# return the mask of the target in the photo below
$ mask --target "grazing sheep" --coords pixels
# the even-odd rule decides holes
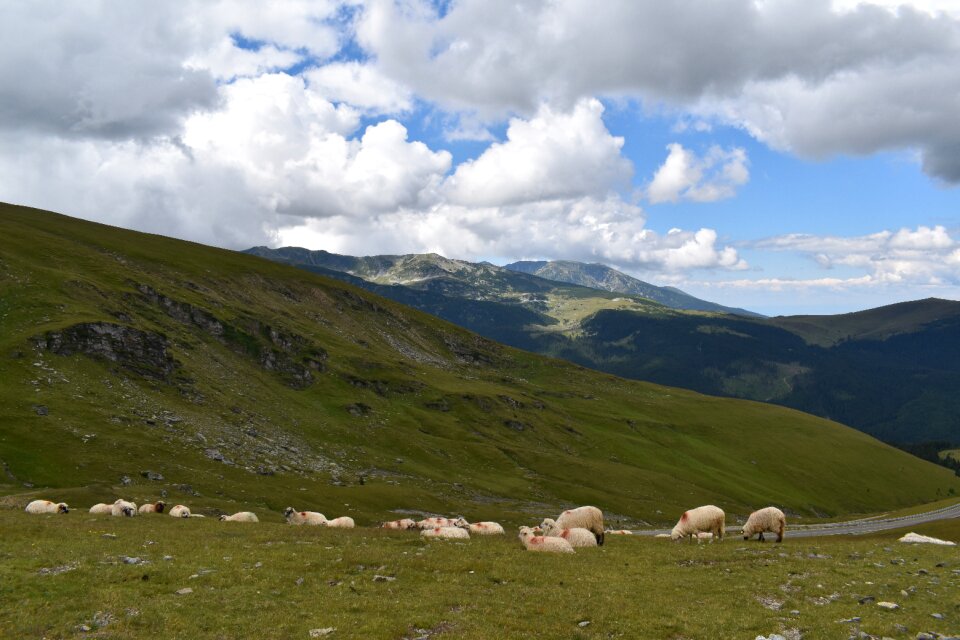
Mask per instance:
[[[605,531],[605,534],[612,535],[634,535],[631,530],[620,529],[622,530],[609,530]]]
[[[742,529],[744,540],[748,540],[755,534],[759,534],[759,541],[764,542],[763,532],[769,532],[777,534],[777,543],[782,542],[785,530],[785,515],[780,509],[771,506],[752,512]]]
[[[402,530],[417,529],[417,523],[413,519],[405,518],[404,519],[386,522],[381,523],[381,528],[396,530]]]
[[[554,538],[561,538],[569,542],[572,547],[597,547],[598,543],[595,535],[589,530],[582,528],[560,528],[553,519],[545,519],[541,527],[544,536]]]
[[[178,504],[173,507],[169,510],[169,516],[177,518],[188,518],[192,517],[190,509],[186,506]]]
[[[527,551],[544,552],[567,553],[574,553],[574,549],[568,541],[562,538],[541,536],[535,535],[535,529],[528,527],[520,527],[519,538]]]
[[[158,513],[163,513],[166,505],[164,501],[159,501],[155,503],[147,503],[140,506],[139,511],[140,514]]]
[[[135,503],[121,499],[117,499],[111,507],[111,515],[118,517],[134,517],[137,513],[137,506]]]
[[[222,515],[219,517],[219,521],[257,523],[259,521],[255,513],[247,511],[243,512],[239,512],[232,515]]]
[[[454,527],[454,520],[443,517],[429,517],[416,523],[418,529],[425,529],[439,527]]]
[[[322,525],[327,523],[327,519],[322,513],[309,511],[297,511],[292,507],[287,507],[284,511],[284,515],[288,523],[292,525]]]
[[[342,516],[319,523],[323,526],[334,528],[355,528],[355,521],[350,517],[346,516]]]
[[[113,505],[104,503],[98,503],[90,508],[89,511],[90,514],[99,515],[111,515]]]
[[[454,521],[454,526],[467,530],[472,534],[483,535],[502,535],[505,533],[503,528],[499,523],[493,522],[485,522],[471,523],[467,522],[465,518],[461,517]]]
[[[428,538],[453,539],[469,539],[470,535],[468,531],[457,527],[441,527],[428,528],[421,531],[421,537]]]
[[[65,514],[69,512],[68,504],[64,503],[57,503],[47,500],[35,500],[26,505],[25,512],[33,514]]]
[[[589,530],[594,533],[598,545],[603,545],[604,541],[604,530],[603,515],[601,510],[592,506],[584,506],[573,509],[564,511],[556,520],[556,525],[562,528],[584,528]],[[543,522],[546,524],[547,520]]]
[[[684,537],[689,537],[691,542],[701,532],[710,532],[718,539],[722,541],[724,533],[725,515],[722,509],[712,505],[706,505],[684,512],[677,524],[673,529],[670,536],[672,540],[677,541]]]

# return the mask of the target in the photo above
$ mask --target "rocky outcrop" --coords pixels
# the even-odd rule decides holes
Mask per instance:
[[[168,350],[169,344],[165,336],[159,333],[144,331],[129,326],[103,322],[77,324],[58,331],[51,331],[33,339],[38,347],[59,355],[67,356],[78,354],[115,363],[130,371],[145,377],[163,380],[168,380],[179,365]]]

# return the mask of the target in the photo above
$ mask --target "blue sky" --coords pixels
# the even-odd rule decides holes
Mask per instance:
[[[675,4],[641,0],[512,2],[505,0],[304,0],[272,5],[243,0],[141,4],[111,0],[97,4],[66,2],[8,3],[0,30],[0,199],[229,248],[291,244],[349,254],[434,252],[467,260],[567,259],[602,262],[656,284],[670,284],[710,300],[771,314],[845,312],[929,295],[960,300],[960,3],[951,1],[735,0]]]

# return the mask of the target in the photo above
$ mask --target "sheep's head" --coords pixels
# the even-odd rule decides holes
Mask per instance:
[[[158,513],[163,513],[163,512],[165,508],[165,502],[161,501],[159,501],[155,503],[155,511]]]
[[[65,514],[69,512],[68,504],[64,503],[58,503],[57,506],[57,512]]]
[[[405,524],[405,528],[409,530],[416,529],[418,528],[416,521],[409,519],[401,520],[401,524]]]
[[[470,524],[466,519],[461,516],[455,520],[452,524],[454,526],[466,529],[469,529]]]
[[[126,505],[121,508],[122,513],[126,517],[133,517],[135,513],[135,510],[130,506]]]
[[[284,510],[283,514],[285,518],[290,518],[297,511],[292,507],[288,507]]]
[[[672,541],[678,541],[685,536],[684,535],[678,526],[673,528],[670,536]]]
[[[535,529],[525,526],[521,526],[519,529],[519,536],[518,536],[521,540],[525,540],[535,535]]]

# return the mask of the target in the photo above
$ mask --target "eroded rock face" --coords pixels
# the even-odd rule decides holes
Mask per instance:
[[[94,358],[104,359],[116,363],[133,372],[149,378],[168,380],[178,366],[168,349],[168,340],[162,334],[140,330],[133,327],[105,322],[79,323],[59,331],[51,331],[34,339],[38,346],[59,355],[67,356],[81,354]]]

